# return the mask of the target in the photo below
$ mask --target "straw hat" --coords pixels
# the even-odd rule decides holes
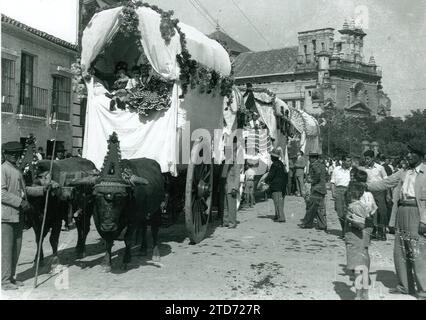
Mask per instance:
[[[278,148],[274,148],[270,153],[270,155],[275,157],[280,158],[282,155],[282,148],[280,147],[276,147]]]

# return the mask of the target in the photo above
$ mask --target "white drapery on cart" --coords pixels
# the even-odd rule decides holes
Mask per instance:
[[[83,157],[93,161],[97,168],[101,168],[107,149],[107,140],[113,131],[117,132],[120,142],[122,158],[131,159],[145,157],[156,160],[160,165],[163,172],[177,173],[177,164],[181,162],[178,146],[180,133],[186,122],[190,121],[191,131],[200,128],[211,130],[223,127],[223,114],[224,98],[217,91],[215,95],[200,94],[197,90],[189,90],[184,100],[179,99],[180,90],[179,79],[180,69],[175,56],[182,51],[178,31],[167,45],[161,35],[160,28],[161,16],[150,8],[140,7],[135,10],[138,15],[144,53],[155,72],[169,80],[176,80],[173,89],[171,107],[167,110],[152,113],[146,117],[127,110],[109,111],[110,99],[104,95],[108,90],[94,77],[86,83],[88,90],[88,98],[84,138]],[[111,72],[118,61],[125,61],[130,66],[140,63],[141,55],[133,41],[115,37],[119,30],[122,7],[106,10],[96,13],[83,33],[81,61],[83,73],[87,72],[93,62],[98,58],[97,65],[104,72]],[[211,39],[192,27],[179,22],[179,26],[186,36],[187,48],[193,58],[206,67],[211,68],[225,76],[230,75],[231,67],[228,53],[219,43]]]

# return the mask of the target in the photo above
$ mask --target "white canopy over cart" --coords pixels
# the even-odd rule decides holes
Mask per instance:
[[[190,121],[190,133],[199,128],[205,128],[211,132],[215,129],[223,128],[223,111],[226,106],[226,99],[218,92],[214,94],[200,94],[197,89],[189,90],[184,99],[178,99],[181,92],[179,80],[180,70],[176,57],[182,50],[178,32],[172,37],[170,43],[166,44],[160,32],[161,15],[146,6],[135,9],[139,19],[139,25],[144,53],[155,72],[168,80],[176,80],[173,88],[171,107],[165,111],[151,113],[146,117],[124,110],[109,111],[110,99],[104,95],[108,90],[94,77],[86,82],[88,94],[83,153],[83,157],[93,161],[98,168],[102,165],[107,149],[107,140],[113,131],[117,132],[120,142],[122,157],[128,159],[146,157],[158,161],[163,172],[177,173],[177,164],[183,162],[177,149],[180,136],[179,132]],[[83,33],[82,44],[81,65],[83,73],[87,72],[93,62],[96,62],[96,67],[102,71],[112,73],[116,62],[125,61],[130,65],[137,64],[141,56],[134,42],[120,37],[115,37],[120,28],[122,7],[101,11],[94,16]],[[187,48],[193,58],[205,67],[213,69],[222,75],[228,76],[231,71],[230,59],[225,49],[217,42],[211,39],[192,27],[179,22],[179,27],[185,33]]]

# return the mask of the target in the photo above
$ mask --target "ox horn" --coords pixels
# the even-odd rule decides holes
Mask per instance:
[[[150,182],[146,179],[145,178],[134,175],[133,174],[130,178],[130,180],[131,184],[136,185],[148,185],[149,183]]]
[[[100,177],[94,176],[87,176],[89,177],[85,177],[71,180],[69,183],[70,186],[91,185],[95,185],[97,182],[99,178]]]

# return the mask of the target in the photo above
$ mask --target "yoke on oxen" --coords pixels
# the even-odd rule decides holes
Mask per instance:
[[[51,179],[59,184],[60,188],[56,194],[60,199],[64,201],[68,201],[73,199],[73,194],[75,187],[69,185],[72,180],[79,179],[89,177],[97,174],[97,170],[94,164],[89,160],[83,158],[77,157],[74,157],[66,159],[53,161]],[[39,172],[49,172],[50,168],[50,160],[40,160],[37,165]]]

